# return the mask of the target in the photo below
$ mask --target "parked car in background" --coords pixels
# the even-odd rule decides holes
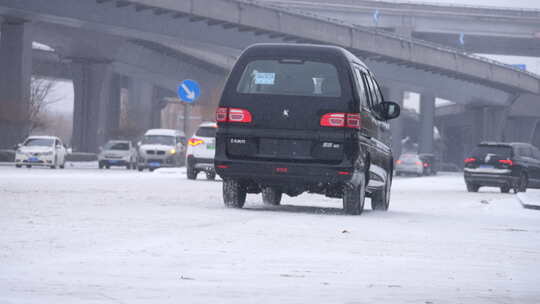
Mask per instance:
[[[185,144],[185,135],[182,131],[170,129],[149,129],[144,135],[142,139],[138,144],[138,148],[137,167],[139,171],[143,171],[145,169],[152,171],[157,168],[164,167],[176,167],[183,166],[185,162],[185,153],[186,149]]]
[[[215,145],[215,139],[217,127],[217,124],[213,122],[205,122],[200,125],[195,133],[188,141],[188,145],[186,155],[187,179],[196,179],[199,172],[205,172],[207,179],[211,180],[215,179],[216,173],[214,167]]]
[[[23,143],[18,145],[15,154],[15,166],[19,168],[24,165],[29,168],[33,166],[47,166],[53,169],[60,167],[62,170],[65,166],[65,159],[67,152],[62,142],[58,137],[52,136],[29,136]]]
[[[421,176],[424,174],[425,167],[424,169],[424,163],[420,155],[413,153],[407,153],[401,155],[398,160],[396,160],[394,169],[396,176],[408,174],[414,175]]]
[[[508,193],[512,188],[515,193],[520,192],[525,192],[527,188],[540,188],[540,150],[533,145],[526,143],[483,142],[474,149],[465,160],[464,176],[468,192],[477,192],[482,186],[499,187],[502,193]]]
[[[104,146],[100,148],[100,152],[98,155],[98,165],[100,169],[105,168],[109,169],[112,166],[122,166],[129,170],[130,169],[135,169],[137,161],[137,153],[135,148],[131,141],[127,140],[109,140]]]
[[[283,193],[294,197],[306,191],[341,199],[345,214],[362,214],[365,196],[370,196],[372,209],[385,211],[389,207],[393,164],[388,120],[399,116],[400,107],[395,103],[384,100],[373,74],[363,62],[345,49],[332,46],[289,44],[259,44],[246,49],[236,63],[225,86],[216,114],[217,125],[215,165],[217,173],[223,178],[223,200],[227,207],[243,208],[247,193],[262,193],[263,203],[273,205],[280,204]]]

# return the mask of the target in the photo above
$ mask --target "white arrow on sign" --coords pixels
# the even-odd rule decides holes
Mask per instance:
[[[195,98],[195,92],[190,90],[188,86],[185,85],[187,84],[182,83],[181,85],[183,89],[183,91],[184,89],[187,95],[186,97],[191,100]]]

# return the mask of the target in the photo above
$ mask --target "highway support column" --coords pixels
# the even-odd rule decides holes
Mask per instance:
[[[119,98],[119,90],[113,84],[114,75],[112,65],[108,62],[100,62],[81,60],[72,64],[74,95],[74,104],[73,127],[72,144],[74,151],[87,152],[97,152],[99,146],[103,145],[108,138],[109,128],[114,120],[109,118],[118,114],[114,105]]]
[[[1,34],[0,41],[0,148],[11,148],[22,141],[28,135],[29,129],[29,119],[30,93],[32,69],[32,41],[31,24],[25,21],[4,19],[0,25]]]
[[[403,129],[404,127],[403,119],[400,115],[400,117],[393,119],[389,121],[390,125],[391,133],[391,143],[393,156],[396,161],[401,154],[402,150]],[[385,100],[394,102],[398,103],[402,108],[403,106],[404,90],[400,88],[396,87],[384,87],[382,89]]]
[[[420,115],[419,146],[418,153],[434,153],[434,129],[435,107],[435,96],[431,93],[422,93],[420,100]]]

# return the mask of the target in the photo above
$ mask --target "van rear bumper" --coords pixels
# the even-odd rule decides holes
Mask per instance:
[[[519,182],[519,177],[509,174],[481,173],[473,173],[465,171],[464,176],[466,182],[469,183],[476,184],[484,186],[491,186],[495,187],[504,186],[510,186],[515,185]]]
[[[254,181],[260,185],[294,186],[299,185],[306,186],[326,184],[342,184],[348,182],[352,179],[354,171],[352,166],[347,166],[346,164],[332,165],[316,163],[299,163],[268,161],[230,160],[225,161],[215,160],[215,169],[217,174],[224,179],[233,179]]]

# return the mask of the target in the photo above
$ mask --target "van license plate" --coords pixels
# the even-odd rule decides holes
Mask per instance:
[[[489,165],[483,164],[479,166],[481,169],[493,169],[494,167],[493,165]]]
[[[153,162],[149,163],[149,166],[152,167],[159,167],[160,165],[160,163],[158,162]]]
[[[35,157],[33,157],[29,158],[29,161],[32,162],[38,162],[39,160],[39,159]]]

